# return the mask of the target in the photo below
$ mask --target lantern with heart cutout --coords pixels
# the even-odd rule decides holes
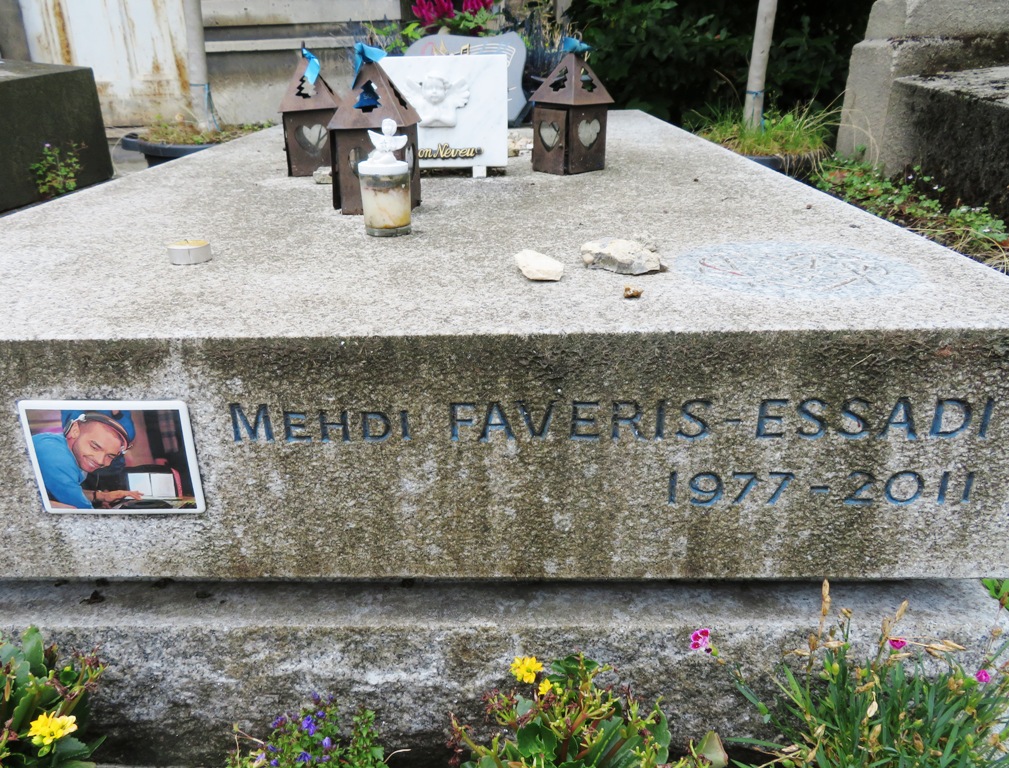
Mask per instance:
[[[333,178],[333,206],[348,215],[361,215],[363,211],[358,165],[374,148],[369,137],[369,130],[381,132],[383,120],[388,118],[395,122],[399,132],[408,137],[404,148],[396,151],[395,158],[406,162],[410,170],[411,209],[420,205],[420,168],[417,148],[419,115],[393,84],[379,64],[366,58],[357,73],[350,94],[328,125],[330,136],[330,156]]]
[[[288,170],[288,176],[311,176],[319,167],[328,165],[330,158],[327,126],[340,104],[340,100],[322,77],[318,73],[319,65],[314,56],[303,47],[301,60],[294,76],[287,88],[279,109],[282,115]]]
[[[561,175],[574,174],[604,169],[605,163],[605,147],[607,107],[614,102],[603,85],[581,57],[574,53],[568,53],[530,99],[535,103],[532,117],[534,137],[532,160],[534,170]]]

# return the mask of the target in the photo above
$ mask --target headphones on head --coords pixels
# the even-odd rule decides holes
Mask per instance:
[[[131,446],[131,441],[128,433],[124,425],[116,419],[101,413],[95,412],[83,412],[75,418],[69,420],[63,430],[64,436],[68,436],[71,427],[75,424],[82,424],[88,422],[95,422],[103,424],[113,429],[123,442],[123,445],[118,454],[123,455]]]

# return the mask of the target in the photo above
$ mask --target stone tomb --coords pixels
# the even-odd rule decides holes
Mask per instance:
[[[908,634],[945,634],[969,643],[983,636],[990,606],[973,577],[1009,574],[1008,468],[1000,450],[1009,425],[1006,385],[1009,312],[1005,277],[639,112],[611,114],[605,171],[573,177],[533,174],[526,158],[512,159],[504,177],[428,177],[410,238],[369,239],[360,219],[333,212],[324,187],[287,176],[279,127],[0,221],[5,313],[0,379],[9,398],[0,454],[11,475],[0,508],[6,542],[0,553],[0,612],[9,631],[34,621],[66,643],[102,644],[113,665],[99,718],[112,732],[106,759],[149,764],[219,763],[235,718],[260,726],[315,688],[379,708],[391,745],[414,747],[413,761],[437,760],[449,709],[476,718],[480,691],[507,682],[507,662],[518,652],[550,658],[578,648],[613,664],[647,696],[664,695],[680,743],[712,726],[733,735],[756,732],[725,676],[687,651],[690,630],[713,625],[735,658],[756,663],[816,625],[820,578],[853,581],[835,586],[835,605],[854,608],[870,638],[882,613],[909,598]],[[207,511],[196,515],[47,514],[43,511],[17,415],[18,399],[179,400],[188,405]],[[668,268],[634,277],[583,268],[579,246],[607,235],[654,243]],[[568,267],[559,283],[527,282],[511,257],[525,247],[555,256]],[[210,240],[215,259],[199,266],[171,266],[164,247],[185,237]]]
[[[112,178],[113,170],[93,73],[89,68],[0,59],[0,133],[5,148],[0,156],[0,212],[37,202],[42,199],[36,185],[36,176],[29,166],[43,159],[43,146],[48,143],[65,157],[75,146],[80,165],[77,181],[79,189]]]

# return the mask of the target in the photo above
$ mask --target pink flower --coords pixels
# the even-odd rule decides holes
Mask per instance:
[[[991,681],[991,677],[987,670],[983,669],[979,669],[975,674],[976,680],[980,683],[987,683]]]
[[[455,9],[452,0],[434,0],[434,6],[437,12],[439,19],[450,19],[455,17]]]
[[[423,26],[428,26],[433,25],[438,18],[437,12],[432,1],[433,0],[418,0],[415,4],[411,6],[411,10]]]
[[[907,643],[905,639],[901,638],[889,638],[889,643],[894,650],[899,650],[905,647]]]
[[[477,13],[481,10],[490,10],[493,4],[494,0],[464,0],[462,7],[463,12],[473,14]]]
[[[691,635],[691,649],[695,650],[699,650],[703,649],[710,654],[711,650],[709,646],[710,642],[710,629],[706,628],[702,628],[694,631]]]

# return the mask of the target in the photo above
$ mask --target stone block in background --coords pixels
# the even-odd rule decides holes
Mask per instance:
[[[77,178],[78,189],[110,179],[113,169],[92,69],[86,68],[8,60],[0,60],[0,136],[3,142],[3,151],[0,155],[0,212],[42,201],[31,165],[41,160],[44,144],[48,143],[65,152],[74,144],[78,145],[81,168]]]
[[[843,155],[851,155],[864,146],[867,161],[884,166],[889,173],[899,173],[904,165],[920,162],[913,153],[916,144],[934,134],[928,126],[913,126],[907,119],[905,93],[894,85],[898,79],[911,76],[930,76],[945,72],[1004,65],[1009,55],[1009,3],[973,3],[960,0],[922,0],[916,2],[877,0],[873,5],[864,40],[852,50],[836,150]],[[956,179],[945,179],[951,185]]]
[[[904,105],[904,120],[910,131],[907,148],[909,154],[926,172],[935,176],[965,204],[975,206],[988,205],[992,212],[1004,219],[1009,219],[1009,147],[1005,139],[1009,132],[1009,67],[988,68],[944,73],[926,77],[905,77],[894,81],[894,92],[898,101]]]

